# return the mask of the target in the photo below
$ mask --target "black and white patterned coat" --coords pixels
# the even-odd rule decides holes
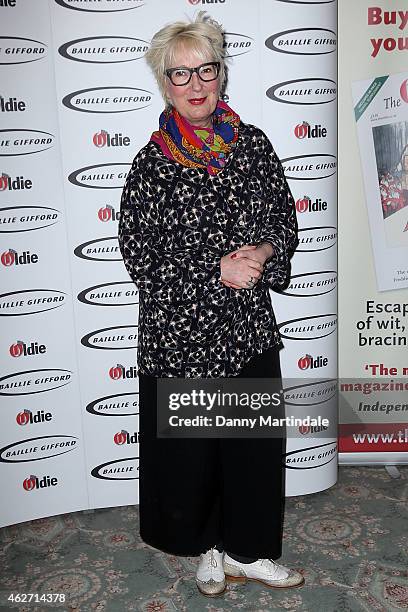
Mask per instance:
[[[204,169],[187,168],[167,158],[156,143],[150,142],[137,154],[126,180],[122,196],[119,230],[119,242],[125,265],[139,292],[139,322],[138,365],[139,373],[160,377],[228,377],[236,375],[253,356],[281,343],[268,288],[282,288],[287,284],[290,270],[289,260],[298,243],[294,203],[279,161],[269,140],[259,128],[241,122],[238,142],[222,171],[213,177]],[[262,278],[253,289],[236,290],[225,287],[220,281],[220,257],[244,245],[270,241],[276,253],[265,266]]]

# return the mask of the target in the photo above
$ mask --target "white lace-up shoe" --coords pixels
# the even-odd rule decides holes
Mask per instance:
[[[255,581],[272,588],[288,588],[300,586],[304,584],[304,577],[298,572],[287,568],[269,559],[259,559],[252,563],[244,564],[234,560],[225,552],[223,563],[225,574],[228,581],[245,583],[248,581]]]
[[[212,548],[204,554],[201,554],[199,563],[196,574],[196,583],[199,590],[203,595],[210,596],[217,596],[222,594],[226,588],[226,583],[223,565],[223,553],[219,552],[216,548]]]

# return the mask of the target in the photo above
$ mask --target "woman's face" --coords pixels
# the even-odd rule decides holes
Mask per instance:
[[[166,94],[172,105],[178,112],[183,117],[190,123],[195,126],[205,128],[211,127],[211,117],[217,105],[219,94],[219,78],[209,82],[204,82],[198,77],[197,73],[193,73],[191,80],[187,85],[179,86],[174,86],[168,77],[166,77]],[[182,67],[193,68],[199,66],[204,63],[213,61],[213,58],[203,59],[194,52],[181,48],[176,51],[173,65],[168,68]]]

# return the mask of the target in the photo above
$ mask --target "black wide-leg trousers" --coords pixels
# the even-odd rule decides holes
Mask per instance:
[[[139,489],[140,535],[147,544],[171,554],[186,556],[196,556],[216,545],[222,545],[225,551],[246,557],[278,559],[281,555],[284,502],[284,456],[286,445],[285,438],[209,438],[175,439],[157,438],[156,378],[140,374],[139,380]],[[272,348],[251,360],[239,374],[238,378],[281,378],[279,349]]]

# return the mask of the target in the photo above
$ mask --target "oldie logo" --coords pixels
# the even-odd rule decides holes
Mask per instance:
[[[322,200],[321,198],[317,198],[313,201],[309,196],[305,195],[303,197],[296,200],[295,206],[298,213],[311,212],[321,212],[327,210],[327,202]]]
[[[33,356],[42,354],[46,353],[46,346],[37,342],[32,342],[28,344],[20,340],[19,339],[9,347],[9,354],[15,358],[23,356]]]
[[[75,248],[74,253],[77,257],[88,260],[97,261],[121,261],[122,259],[117,236],[102,238],[89,241]]]
[[[334,333],[337,327],[337,314],[327,314],[325,315],[318,315],[285,321],[278,326],[282,337],[292,340],[311,340],[324,338]]]
[[[65,454],[76,449],[78,438],[66,435],[54,435],[52,436],[44,436],[23,440],[9,445],[0,449],[0,462],[9,463],[16,463],[41,460]]]
[[[331,53],[336,50],[336,34],[331,30],[323,28],[300,28],[298,29],[288,30],[274,34],[265,41],[265,45],[271,50],[284,53],[299,55],[319,55]]]
[[[319,78],[309,78],[305,79],[299,79],[282,82],[272,86],[266,91],[266,95],[272,100],[288,104],[305,105],[310,105],[325,104],[335,101],[337,96],[337,86],[334,80]]]
[[[286,158],[281,160],[285,175],[287,179],[296,180],[316,180],[329,177],[335,174],[337,167],[337,161],[335,155],[325,154],[313,154],[309,155],[303,155]]]
[[[299,238],[299,244],[297,248],[297,252],[315,252],[329,249],[335,245],[337,240],[337,230],[334,226],[311,227],[300,229],[298,234]]]
[[[325,138],[327,135],[327,129],[320,124],[310,125],[308,122],[304,121],[300,124],[297,124],[294,129],[294,135],[299,139],[308,139]]]
[[[20,37],[14,37],[0,36],[0,65],[27,63],[42,59],[44,58],[47,52],[47,46],[43,43],[39,41]]]
[[[135,444],[139,442],[139,433],[134,431],[131,435],[127,430],[122,430],[114,434],[113,439],[114,443],[119,446],[126,445]]]
[[[61,212],[53,208],[38,206],[18,206],[14,207],[8,207],[0,208],[0,233],[11,233],[31,231],[48,227],[57,223],[61,217]]]
[[[320,467],[329,463],[337,457],[337,441],[325,444],[313,446],[293,451],[286,453],[286,468],[293,469],[311,469]]]
[[[10,176],[3,172],[0,178],[0,192],[15,191],[28,190],[32,188],[32,182],[30,179],[26,179],[23,175],[15,177],[14,178]]]
[[[73,184],[80,187],[99,189],[122,189],[127,173],[129,169],[130,163],[107,163],[89,166],[76,170],[68,176],[68,180]]]
[[[94,134],[92,138],[92,144],[98,148],[109,147],[116,147],[129,146],[131,141],[129,136],[124,136],[120,133],[111,134],[105,130],[101,130]]]
[[[298,427],[298,429],[299,433],[303,435],[309,435],[307,434],[313,435],[313,434],[322,432],[328,430],[328,426],[320,425],[302,425]]]
[[[63,306],[66,302],[66,295],[64,292],[50,289],[31,289],[0,294],[0,316],[21,316],[35,314],[51,310]]]
[[[3,266],[7,267],[16,266],[20,266],[38,263],[39,259],[37,254],[29,251],[18,252],[13,249],[8,249],[8,251],[4,251],[0,256],[0,261]]]
[[[225,2],[225,0],[188,0],[188,1],[191,5],[206,4],[224,4]]]
[[[115,222],[119,220],[120,216],[120,212],[116,211],[115,208],[110,205],[105,205],[105,206],[99,209],[97,215],[98,213],[98,219],[103,222],[115,221]]]
[[[38,153],[45,151],[51,148],[54,144],[55,137],[50,133],[38,130],[22,129],[6,129],[0,131],[0,156],[4,157],[26,155]]]
[[[33,414],[31,410],[25,409],[18,413],[16,417],[16,421],[18,425],[23,426],[30,424],[42,424],[46,422],[50,422],[52,419],[52,414],[48,412],[47,413],[43,410],[37,410],[37,412]]]
[[[122,393],[111,395],[96,399],[86,406],[86,410],[91,414],[102,416],[122,416],[137,415],[139,412],[139,395],[137,391],[132,393]]]
[[[127,368],[120,364],[115,365],[110,368],[108,373],[109,377],[113,380],[117,380],[133,378],[137,378],[137,371],[135,366],[131,366]]]
[[[225,49],[227,57],[235,57],[249,52],[252,50],[254,42],[253,38],[243,34],[229,32],[225,34],[224,50]]]
[[[138,292],[133,282],[129,281],[118,281],[120,282],[106,283],[85,289],[78,294],[78,300],[85,304],[100,306],[128,306],[138,304]]]
[[[320,271],[294,275],[291,277],[289,286],[281,292],[285,294],[285,295],[297,297],[313,297],[323,295],[332,291],[337,287],[337,271]]]
[[[138,479],[139,475],[139,457],[129,457],[104,463],[92,469],[91,474],[93,477],[106,480],[127,480]]]
[[[310,354],[306,354],[299,359],[297,365],[300,370],[317,369],[317,368],[326,367],[328,364],[328,358],[321,355],[314,357]]]
[[[137,325],[128,325],[126,326],[117,326],[105,328],[91,332],[83,337],[81,340],[81,344],[86,347],[96,349],[111,350],[134,349],[137,347],[137,329],[138,329]]]
[[[69,384],[72,380],[72,371],[61,369],[38,369],[19,372],[0,377],[0,395],[9,396],[27,395],[41,393],[51,391]]]
[[[58,485],[58,479],[49,475],[45,475],[41,477],[37,477],[36,475],[30,475],[29,477],[25,478],[22,485],[25,491],[32,491],[36,489],[42,489]]]
[[[62,103],[69,109],[82,112],[95,113],[117,113],[137,111],[145,108],[151,105],[154,94],[150,91],[138,88],[118,86],[106,86],[79,90],[71,93],[63,98]]]
[[[0,97],[0,112],[10,113],[11,112],[24,112],[26,109],[26,102],[22,100],[19,100],[15,97],[9,97],[8,99],[4,99],[1,95]]]
[[[98,36],[78,39],[68,42],[58,48],[58,52],[65,58],[80,62],[93,63],[110,63],[127,62],[143,58],[144,55],[148,48],[148,43],[141,39],[119,36]]]
[[[284,388],[284,398],[285,404],[291,405],[302,406],[317,405],[328,401],[334,398],[337,393],[337,382],[332,379],[327,380],[320,380],[287,387]]]

